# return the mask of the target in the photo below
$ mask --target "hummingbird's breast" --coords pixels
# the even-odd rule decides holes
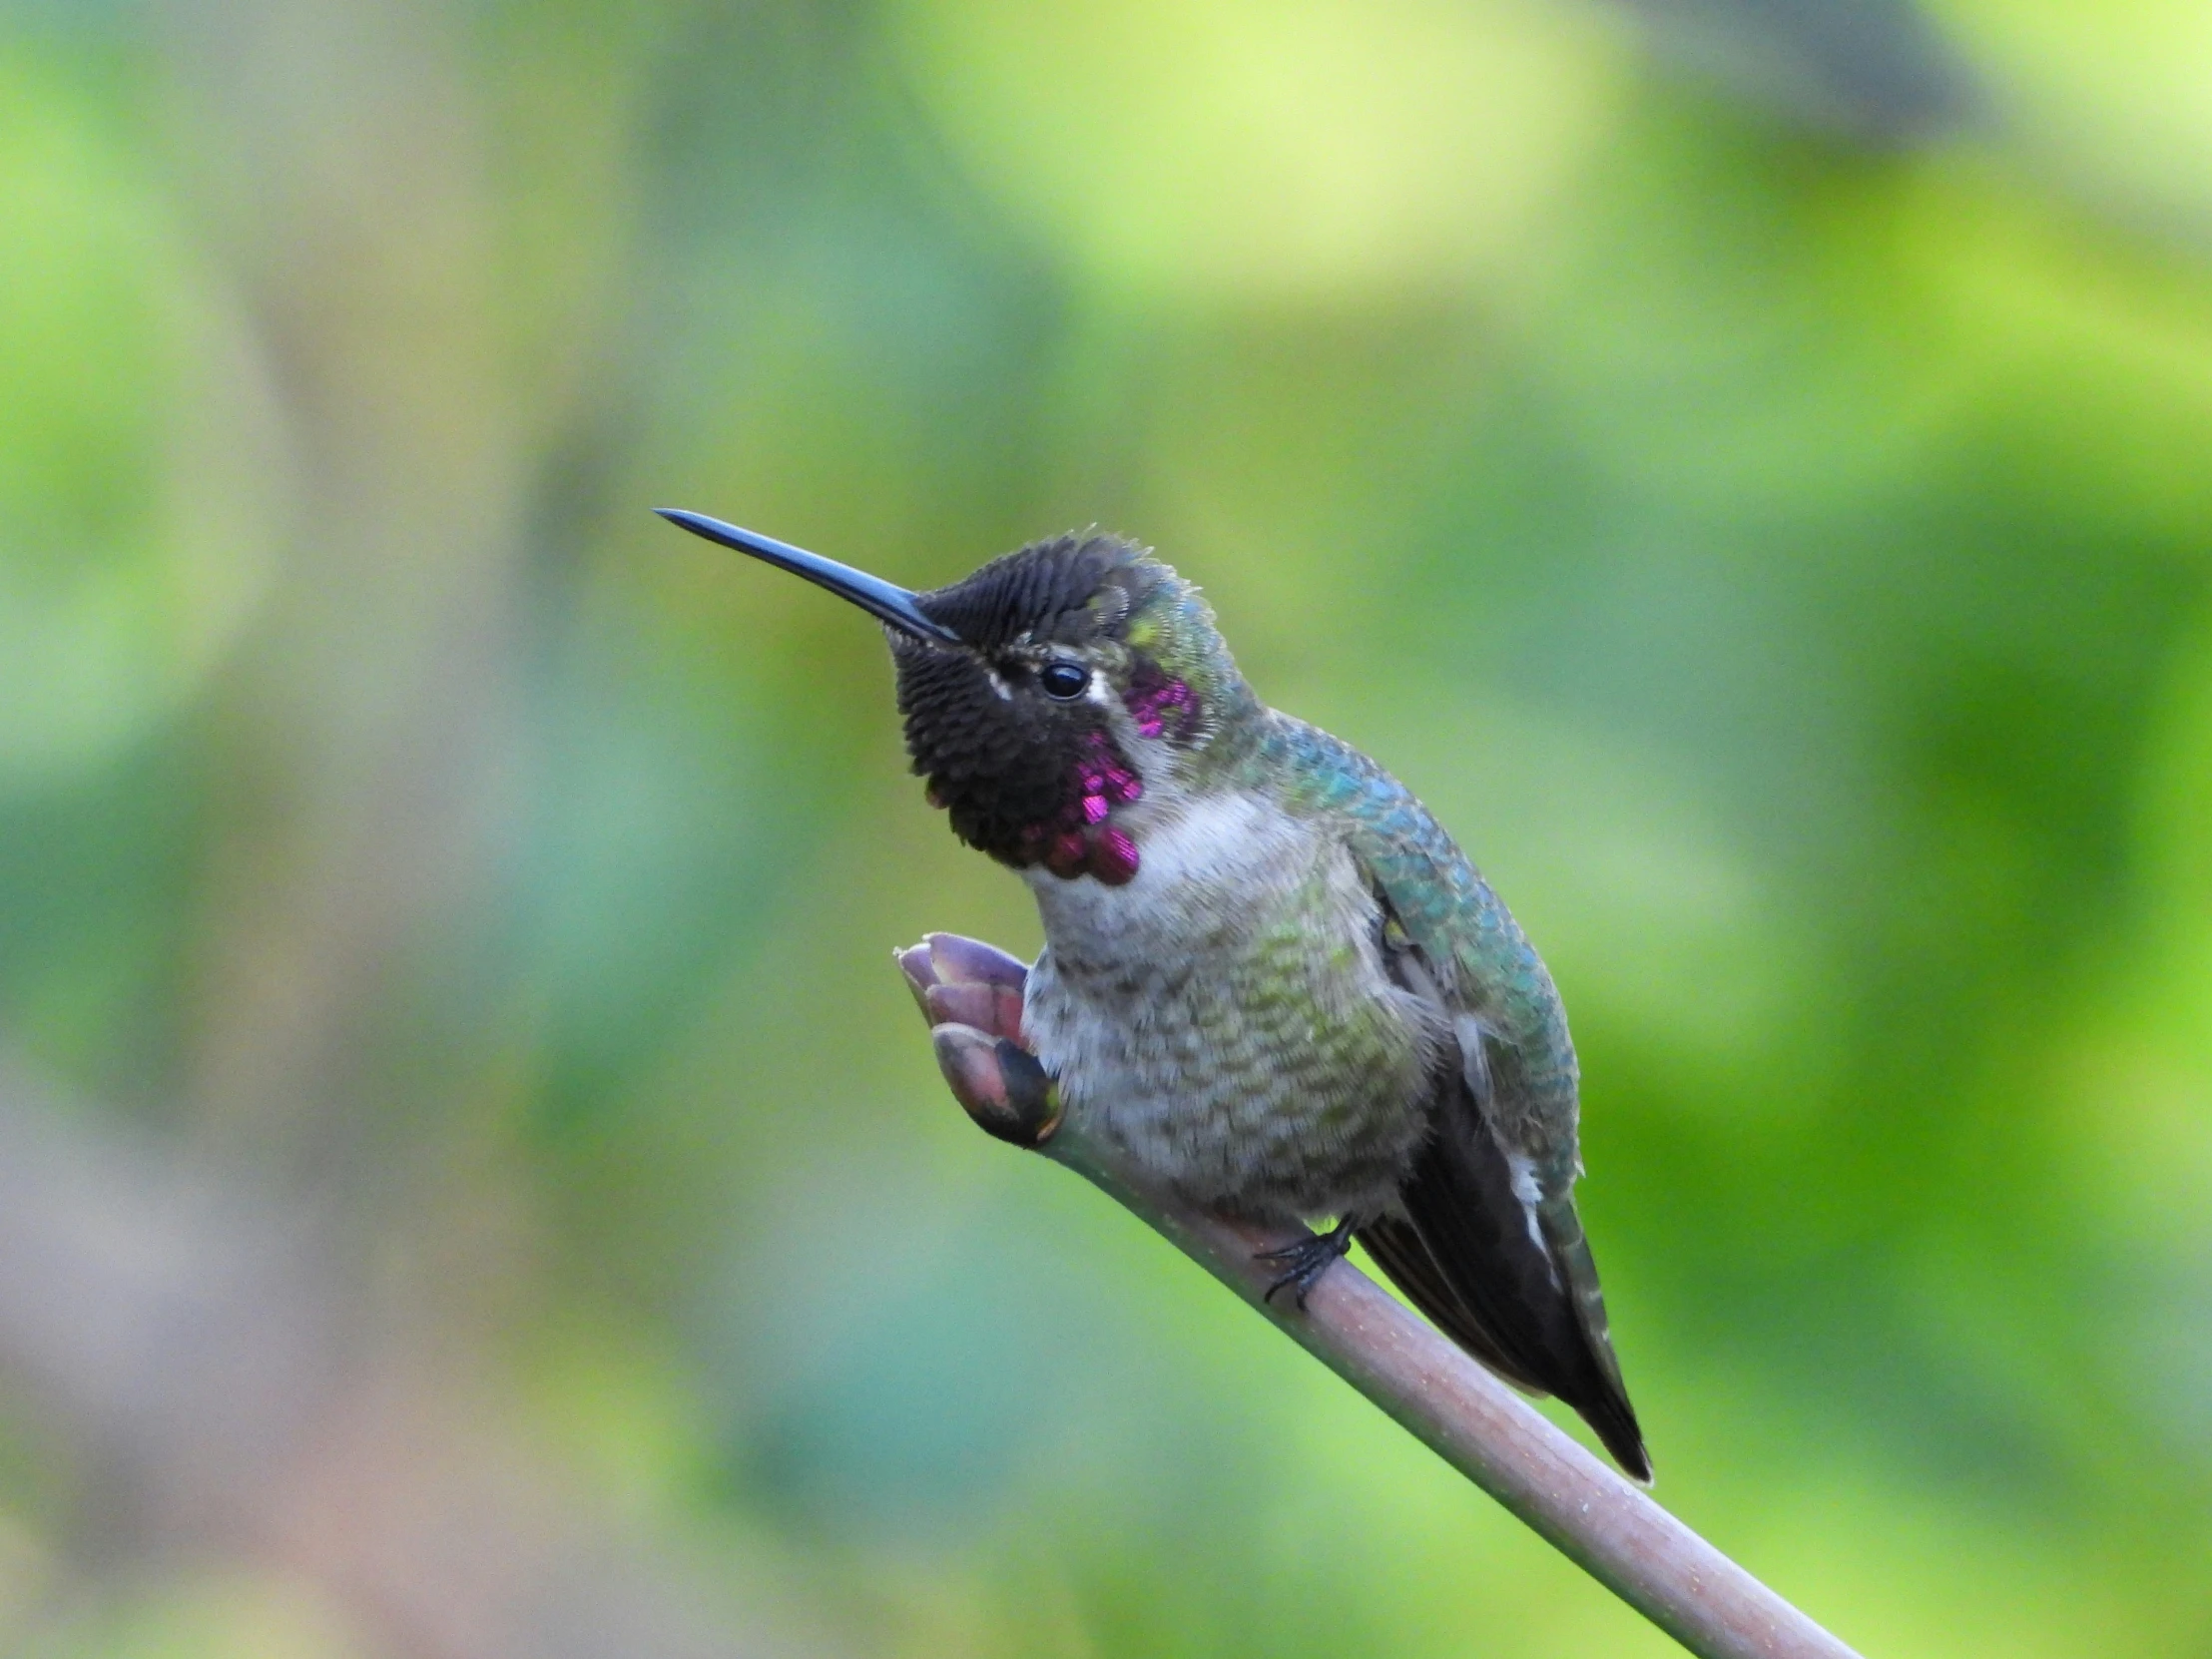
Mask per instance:
[[[1378,902],[1341,836],[1257,792],[1224,791],[1173,804],[1147,802],[1138,872],[1122,886],[1030,870],[1048,945],[1027,983],[1026,1030],[1071,1111],[1153,1177],[1199,1203],[1271,1221],[1385,1208],[1427,1131],[1426,1100],[1450,1042],[1432,1009],[1393,983],[1382,966]]]

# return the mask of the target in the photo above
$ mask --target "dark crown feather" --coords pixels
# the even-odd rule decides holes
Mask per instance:
[[[1121,572],[1133,573],[1145,554],[1139,545],[1114,535],[1083,531],[1040,541],[990,561],[957,583],[916,596],[916,604],[928,616],[957,632],[970,646],[989,654],[1026,633],[1036,639],[1078,644],[1096,636],[1101,626],[1115,623],[1127,610],[1100,612],[1091,608],[1092,598]]]

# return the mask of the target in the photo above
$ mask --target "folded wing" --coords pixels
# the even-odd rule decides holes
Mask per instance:
[[[1531,1054],[1508,1033],[1493,1033],[1451,990],[1398,921],[1381,886],[1385,953],[1404,988],[1438,1001],[1458,1036],[1457,1064],[1439,1070],[1430,1107],[1431,1134],[1399,1192],[1402,1214],[1369,1221],[1356,1236],[1410,1302],[1468,1353],[1523,1388],[1554,1394],[1581,1414],[1622,1467],[1638,1479],[1650,1479],[1650,1461],[1612,1350],[1598,1277],[1572,1199],[1573,1154],[1571,1118],[1563,1157],[1514,1144],[1510,1126],[1527,1120],[1526,1099],[1535,1089],[1559,1086],[1551,1056]]]

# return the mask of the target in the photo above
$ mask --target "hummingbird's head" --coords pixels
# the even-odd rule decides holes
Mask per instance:
[[[1134,542],[1098,533],[1070,534],[1028,545],[941,589],[913,594],[794,548],[693,514],[669,512],[672,521],[830,588],[883,621],[896,665],[898,700],[913,766],[961,839],[1010,865],[1117,884],[1134,876],[1141,856],[1127,812],[1145,798],[1194,786],[1221,734],[1256,708],[1198,591]]]

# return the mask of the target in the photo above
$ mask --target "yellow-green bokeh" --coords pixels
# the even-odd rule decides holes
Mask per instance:
[[[0,4],[0,1036],[102,1116],[341,1217],[366,1282],[429,1304],[591,1515],[728,1585],[732,1631],[880,1655],[1635,1655],[1670,1646],[1097,1195],[974,1134],[944,1098],[886,951],[938,926],[1034,948],[1020,884],[953,843],[905,771],[880,642],[823,595],[668,530],[653,505],[706,509],[924,587],[1071,523],[1130,531],[1203,585],[1260,693],[1378,755],[1460,835],[1552,962],[1584,1056],[1587,1218],[1667,1503],[1870,1655],[2203,1655],[2212,1643],[2212,30],[2192,4],[1590,7],[1523,0],[753,3],[35,5]],[[96,1461],[18,1394],[0,1326],[0,1631],[56,1655],[383,1652],[330,1587],[226,1535],[127,1569],[85,1532]]]

